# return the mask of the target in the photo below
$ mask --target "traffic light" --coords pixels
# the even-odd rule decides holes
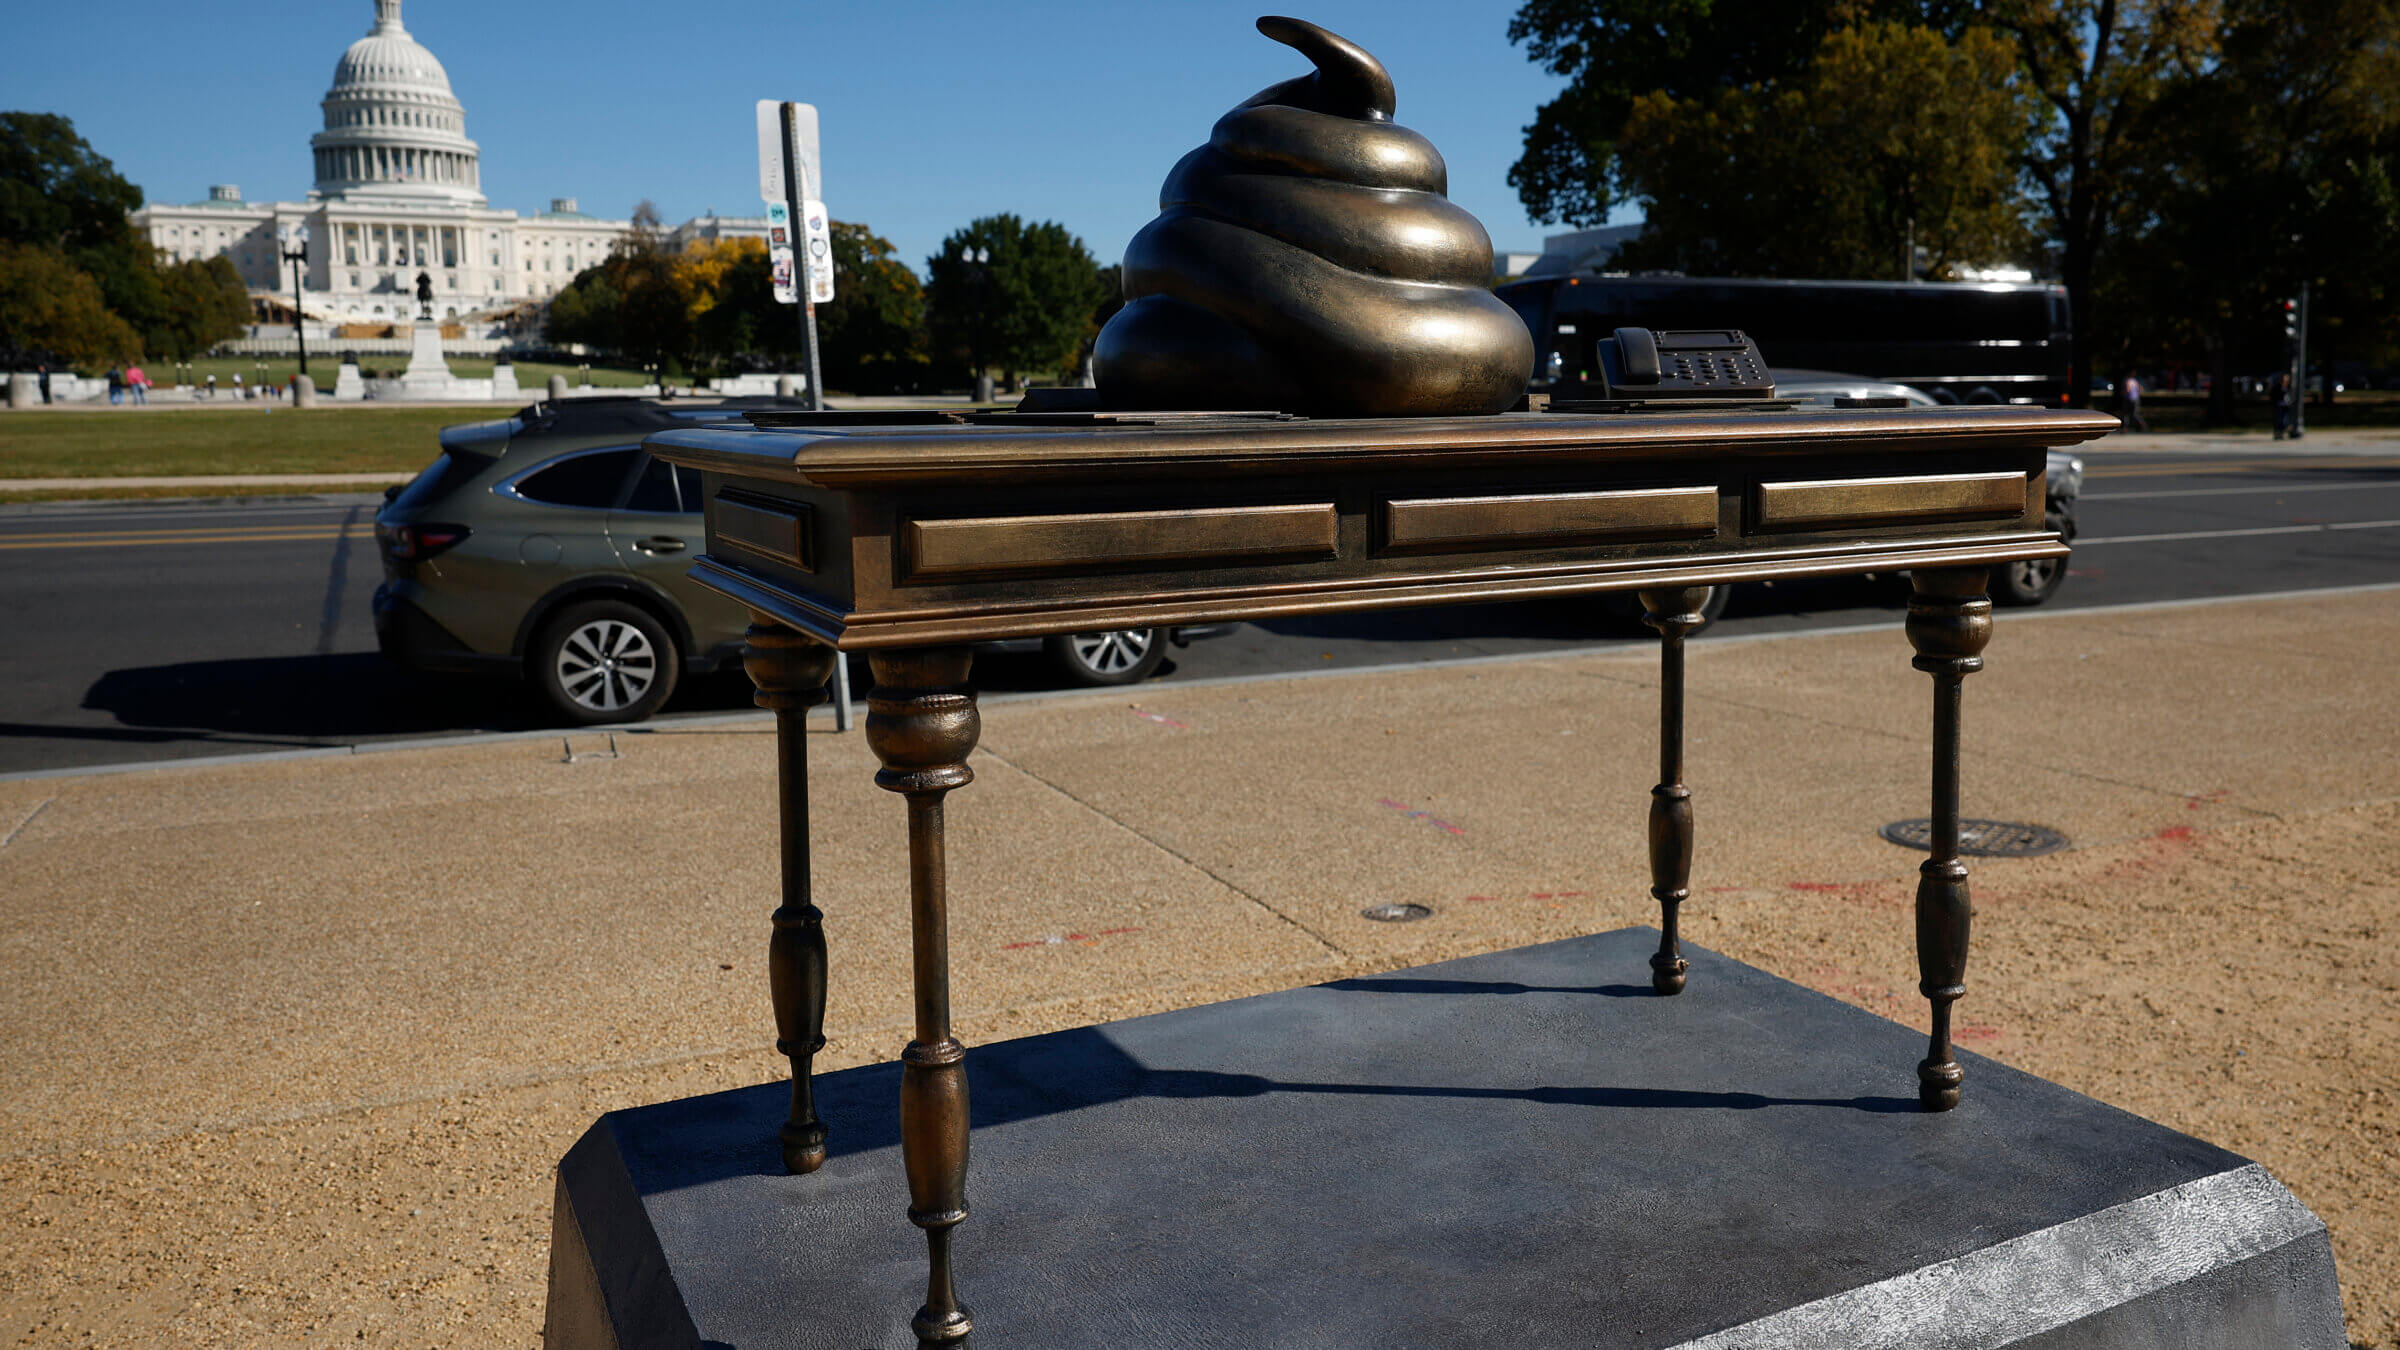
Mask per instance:
[[[2281,302],[2284,335],[2288,341],[2296,341],[2299,336],[2299,301],[2288,298]]]

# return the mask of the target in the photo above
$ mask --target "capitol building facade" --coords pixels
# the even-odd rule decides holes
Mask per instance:
[[[313,136],[314,187],[301,202],[246,203],[235,186],[215,186],[204,203],[144,206],[131,215],[136,228],[172,262],[224,255],[232,261],[255,300],[289,315],[292,270],[282,256],[306,230],[302,309],[311,326],[407,323],[417,316],[416,287],[420,271],[431,279],[434,315],[447,322],[485,321],[554,295],[631,233],[632,222],[583,214],[574,198],[554,198],[549,210],[528,216],[490,206],[481,186],[478,145],[466,135],[464,112],[439,61],[403,27],[400,0],[376,0],[373,29],[343,52],[322,105],[325,129]],[[708,216],[688,222],[665,237],[670,248],[701,239],[766,236],[766,220]]]

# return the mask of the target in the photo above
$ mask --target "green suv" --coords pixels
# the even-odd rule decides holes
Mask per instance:
[[[740,419],[747,409],[797,406],[771,398],[704,403],[611,397],[536,404],[508,419],[446,428],[439,456],[411,482],[392,491],[374,521],[385,578],[372,603],[380,648],[399,664],[428,671],[520,673],[562,718],[576,724],[641,721],[667,702],[683,672],[710,672],[738,662],[748,611],[685,575],[705,540],[699,475],[651,458],[640,447],[646,434],[671,427]],[[1131,684],[1156,672],[1172,643],[1226,629],[1131,630],[989,644],[998,649],[1043,650],[1071,683]]]

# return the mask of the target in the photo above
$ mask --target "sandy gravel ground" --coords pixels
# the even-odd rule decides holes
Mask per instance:
[[[761,832],[769,743],[756,730],[629,739],[622,759],[562,766],[556,742],[1,786],[0,944],[0,1344],[529,1346],[540,1340],[553,1162],[601,1111],[774,1077],[758,962],[771,869]],[[2331,1226],[2355,1344],[2400,1350],[2400,806],[2388,595],[2314,605],[2006,625],[1992,671],[1970,684],[1970,810],[2023,818],[2044,801],[2082,847],[2042,860],[1982,860],[1962,1044],[2261,1160]],[[977,783],[953,810],[960,915],[961,1031],[970,1044],[1647,921],[1638,839],[1649,744],[1647,667],[1628,658],[1584,658],[995,708]],[[1872,822],[1921,811],[1923,689],[1886,633],[1717,648],[1695,656],[1694,763],[1703,839],[1689,929],[1694,941],[1916,1026],[1908,856],[1870,838]],[[818,737],[821,899],[834,919],[836,984],[826,1068],[888,1059],[906,1034],[897,956],[896,803],[869,788],[858,738]],[[1400,928],[1344,921],[1384,897],[1434,903],[1437,919]],[[1610,784],[1612,811],[1557,800],[1570,769]],[[2165,666],[2176,700],[2103,696]],[[499,828],[510,861],[477,869],[465,844]],[[2067,718],[2034,726],[1990,711],[2048,701]],[[1358,803],[1329,803],[1337,743]]]

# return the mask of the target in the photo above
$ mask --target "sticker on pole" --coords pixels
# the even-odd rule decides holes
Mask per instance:
[[[794,250],[787,246],[769,246],[771,276],[774,299],[777,303],[790,305],[799,303]]]
[[[811,304],[829,303],[834,297],[834,269],[830,246],[829,219],[824,205],[821,201],[809,200],[803,203],[803,239],[808,259]]]

